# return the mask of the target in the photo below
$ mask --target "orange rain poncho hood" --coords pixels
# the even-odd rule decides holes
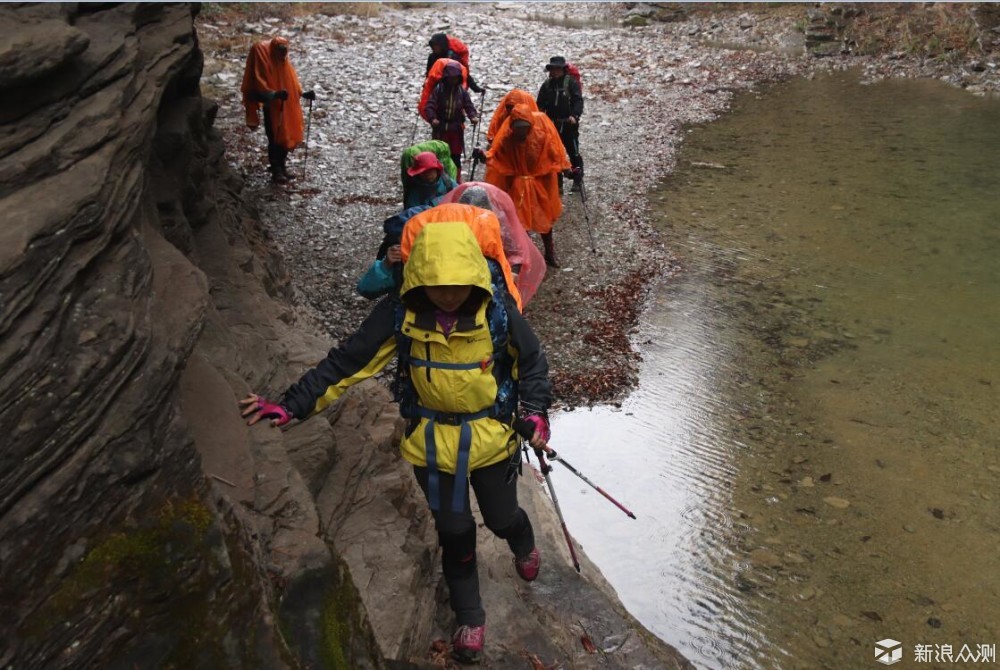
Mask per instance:
[[[519,104],[527,105],[531,111],[539,111],[535,98],[529,92],[519,89],[514,89],[509,92],[501,99],[494,112],[489,125],[486,135],[487,142],[493,142],[510,113],[510,109]]]
[[[295,71],[288,58],[280,59],[275,47],[281,46],[288,47],[288,39],[281,37],[254,43],[248,55],[241,90],[246,111],[246,122],[249,127],[254,128],[260,125],[259,110],[263,104],[267,104],[274,142],[290,152],[304,139],[303,115],[300,100],[302,89]],[[249,94],[284,90],[288,92],[288,100],[274,100],[268,103],[262,103],[252,99]]]
[[[499,187],[511,196],[521,223],[525,228],[542,234],[550,232],[553,224],[562,212],[562,203],[558,190],[558,173],[571,168],[564,146],[554,125],[544,113],[531,110],[527,105],[519,104],[514,107],[487,154],[487,166],[485,181]],[[512,135],[514,121],[524,121],[531,125],[527,138],[518,142]]]
[[[483,256],[497,262],[501,267],[507,286],[508,293],[513,297],[519,310],[523,309],[521,296],[513,280],[511,268],[503,248],[501,227],[498,218],[494,213],[471,205],[459,203],[447,203],[438,205],[415,215],[407,221],[403,230],[400,245],[400,250],[404,263],[408,261],[414,242],[423,228],[428,224],[462,222],[469,226],[480,246]]]

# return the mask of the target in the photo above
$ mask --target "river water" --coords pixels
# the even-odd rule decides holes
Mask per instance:
[[[717,122],[690,131],[676,172],[651,198],[685,270],[656,289],[636,340],[644,359],[639,386],[620,406],[564,413],[554,418],[553,445],[568,461],[637,513],[631,520],[563,468],[553,475],[569,528],[639,620],[702,668],[875,668],[876,642],[890,637],[903,643],[903,668],[937,657],[938,667],[988,667],[989,647],[1000,643],[1000,344],[1000,105],[933,81],[892,81],[863,86],[852,72],[786,82],[736,100],[733,111]]]

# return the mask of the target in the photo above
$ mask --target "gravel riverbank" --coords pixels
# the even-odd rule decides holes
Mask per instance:
[[[472,73],[489,88],[484,107],[486,120],[501,96],[515,86],[535,92],[545,76],[543,66],[550,55],[561,54],[579,65],[583,75],[586,104],[580,145],[587,167],[589,225],[578,196],[566,192],[564,213],[554,229],[562,269],[550,272],[527,312],[548,353],[558,401],[565,406],[615,399],[634,382],[637,356],[630,339],[650,284],[677,271],[677,264],[650,220],[646,192],[675,167],[677,149],[689,125],[707,122],[726,110],[734,95],[766,82],[825,69],[864,65],[866,77],[920,75],[924,66],[913,58],[817,59],[804,54],[799,9],[692,15],[675,22],[623,27],[624,4],[477,4],[428,7],[371,5],[366,16],[314,14],[244,19],[230,13],[202,15],[198,23],[207,61],[202,85],[220,104],[217,125],[226,138],[229,155],[258,199],[263,222],[282,253],[300,302],[312,308],[333,339],[348,336],[371,307],[353,285],[370,263],[381,238],[381,221],[399,208],[398,159],[403,148],[430,135],[415,113],[430,34],[446,30],[470,44]],[[244,128],[238,90],[248,45],[277,33],[292,39],[291,57],[305,88],[316,88],[306,177],[287,187],[272,187],[267,180],[263,133],[252,134]],[[292,170],[302,173],[305,152],[300,148],[291,157]],[[591,252],[591,234],[598,252]]]

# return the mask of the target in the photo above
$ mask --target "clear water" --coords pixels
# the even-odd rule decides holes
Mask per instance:
[[[1000,343],[1000,102],[980,99],[934,81],[893,81],[864,86],[850,73],[784,83],[738,100],[731,115],[691,132],[676,174],[655,194],[668,242],[681,255],[686,271],[658,288],[637,339],[644,358],[639,387],[620,407],[566,413],[555,418],[553,447],[637,514],[634,522],[565,470],[553,475],[569,527],[638,619],[702,668],[871,668],[875,642],[888,637],[904,642],[904,660],[914,661],[915,644],[1000,645]]]

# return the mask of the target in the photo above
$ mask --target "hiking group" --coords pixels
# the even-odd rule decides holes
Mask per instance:
[[[538,290],[547,266],[558,267],[551,228],[562,212],[562,180],[565,172],[577,188],[583,177],[578,136],[583,99],[577,71],[562,57],[553,57],[545,67],[548,77],[535,97],[519,88],[505,94],[495,109],[486,134],[487,149],[473,148],[468,182],[462,179],[466,124],[479,125],[486,90],[469,73],[469,48],[453,35],[433,34],[417,113],[430,127],[431,137],[404,150],[400,162],[403,209],[383,221],[383,241],[371,266],[358,281],[357,291],[376,303],[358,329],[274,401],[253,393],[239,402],[250,426],[266,419],[274,427],[305,419],[334,403],[350,386],[378,373],[394,359],[398,359],[392,390],[406,424],[400,448],[428,502],[437,530],[443,573],[456,623],[451,652],[460,662],[478,662],[483,652],[486,616],[480,596],[476,548],[476,525],[468,492],[472,487],[486,528],[509,544],[516,573],[528,583],[538,578],[541,561],[530,520],[517,501],[517,480],[521,472],[521,438],[512,426],[530,426],[528,443],[535,449],[546,448],[552,395],[545,353],[522,311]],[[258,127],[262,108],[271,176],[275,184],[288,182],[287,154],[303,141],[303,111],[299,98],[314,100],[315,94],[303,91],[288,56],[289,41],[279,37],[252,45],[241,88],[249,128]],[[543,242],[544,258],[526,232],[538,232]],[[477,163],[485,163],[484,182],[473,181]],[[467,89],[481,94],[478,110]]]

